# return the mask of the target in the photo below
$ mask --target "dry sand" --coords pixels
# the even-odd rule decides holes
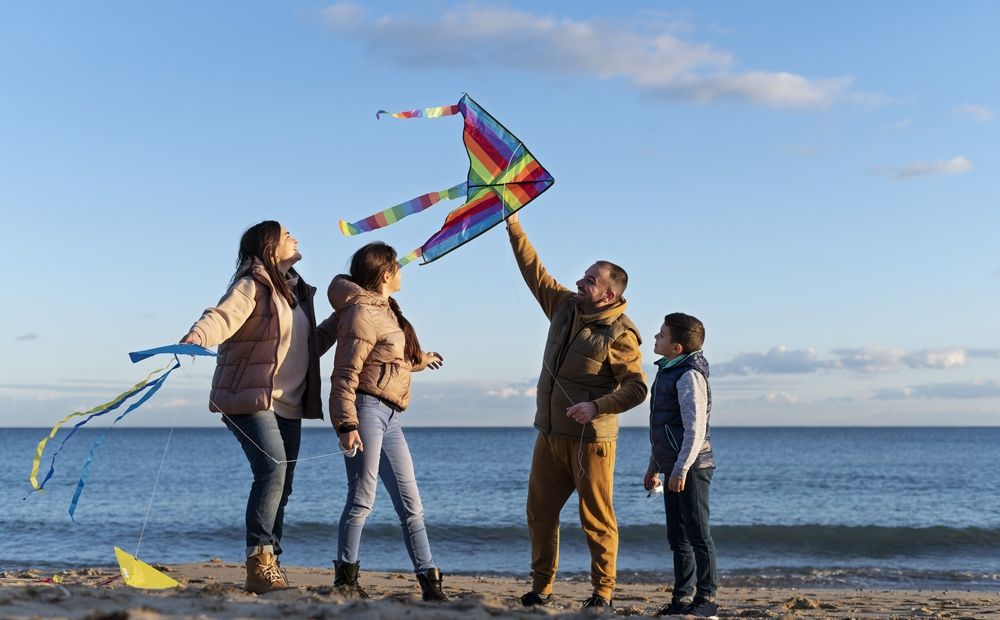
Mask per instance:
[[[349,617],[369,620],[395,618],[484,619],[488,618],[593,617],[595,612],[580,612],[578,603],[591,594],[588,579],[560,580],[556,586],[557,605],[551,609],[524,610],[516,598],[528,589],[528,580],[510,577],[445,575],[445,588],[454,601],[448,604],[422,603],[413,574],[363,572],[362,583],[373,597],[368,600],[346,600],[332,593],[333,569],[288,568],[290,589],[259,596],[242,592],[243,566],[215,560],[201,564],[156,566],[183,584],[183,588],[160,591],[141,591],[124,586],[116,569],[100,568],[64,571],[55,575],[34,570],[0,572],[0,617],[7,619],[62,618],[97,620],[157,620],[167,618],[231,619],[244,618],[315,618]],[[723,580],[719,598],[721,618],[901,618],[1000,618],[1000,593],[992,592],[825,589],[726,588]],[[652,615],[670,596],[667,583],[620,583],[615,598],[615,614],[629,616]]]

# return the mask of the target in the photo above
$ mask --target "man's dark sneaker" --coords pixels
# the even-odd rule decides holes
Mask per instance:
[[[603,608],[609,611],[613,609],[612,601],[610,599],[606,599],[596,595],[595,595],[583,601],[582,608],[588,608],[599,609]]]
[[[529,591],[529,592],[521,596],[520,599],[521,604],[526,607],[540,606],[545,607],[549,607],[552,603],[552,596],[551,594],[543,596],[534,591]]]
[[[680,615],[684,614],[687,607],[691,605],[693,601],[686,599],[681,600],[673,600],[669,603],[665,604],[656,612],[655,616],[665,616]]]
[[[706,618],[710,620],[718,620],[718,606],[715,602],[696,597],[693,601],[683,612],[686,615],[694,616],[700,618]]]

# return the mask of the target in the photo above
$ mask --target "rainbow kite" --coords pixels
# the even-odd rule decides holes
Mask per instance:
[[[520,140],[468,96],[464,95],[458,104],[394,113],[393,118],[433,118],[461,114],[464,118],[464,142],[471,162],[466,181],[448,189],[423,195],[352,223],[340,220],[340,229],[344,235],[351,236],[388,226],[410,215],[424,210],[443,199],[454,199],[465,196],[467,202],[447,215],[443,227],[419,248],[398,260],[402,266],[420,257],[425,265],[448,253],[490,229],[543,193],[554,183],[554,179],[539,163]],[[380,110],[376,116],[390,113]]]

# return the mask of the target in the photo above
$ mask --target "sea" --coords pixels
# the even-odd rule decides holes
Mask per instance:
[[[1000,428],[718,428],[711,430],[717,466],[711,492],[711,523],[722,586],[842,587],[1000,590]],[[88,452],[103,429],[82,429],[66,442],[44,492],[32,492],[28,478],[37,443],[48,433],[45,429],[0,429],[0,537],[0,570],[34,569],[53,571],[74,567],[114,565],[114,545],[155,564],[202,562],[214,558],[243,562],[245,502],[252,475],[235,437],[222,426],[218,428],[113,428],[97,451],[73,521],[67,511]],[[531,562],[524,504],[535,431],[529,428],[411,428],[404,430],[414,459],[434,559],[445,573],[526,576]],[[332,429],[306,425],[292,495],[287,509],[282,561],[287,565],[331,567],[346,490],[344,466]],[[646,428],[623,428],[617,444],[615,504],[620,533],[618,580],[672,580],[662,499],[648,499],[641,482],[650,450]],[[362,539],[361,560],[364,570],[410,571],[400,526],[382,486]],[[589,556],[574,494],[561,514],[560,576],[584,575],[589,571]],[[40,473],[44,475],[64,435],[64,430],[47,446]]]

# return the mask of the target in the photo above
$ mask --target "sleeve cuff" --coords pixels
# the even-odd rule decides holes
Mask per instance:
[[[354,431],[357,431],[359,427],[357,423],[340,423],[336,428],[337,434],[340,435]]]

